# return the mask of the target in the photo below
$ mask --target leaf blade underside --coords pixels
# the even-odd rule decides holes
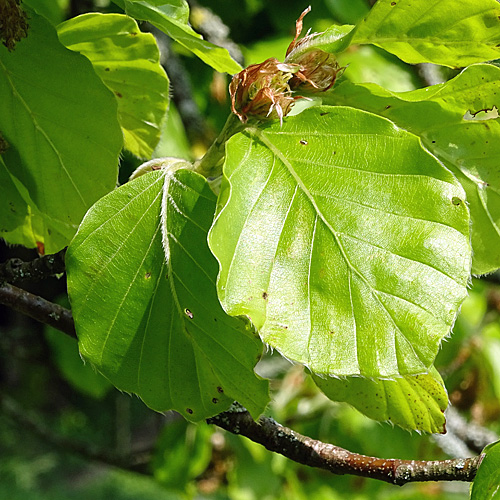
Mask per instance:
[[[279,124],[247,131],[232,138],[227,145],[225,173],[216,221],[209,234],[210,247],[220,264],[218,284],[219,297],[228,314],[249,316],[265,341],[288,358],[306,365],[316,374],[361,375],[375,378],[427,372],[433,361],[441,339],[449,333],[459,306],[465,297],[470,268],[468,213],[464,193],[452,175],[421,147],[417,138],[397,128],[390,122],[354,109],[324,106],[308,109],[297,117],[289,117],[281,129]]]
[[[89,212],[68,251],[67,261],[69,290],[80,342],[81,353],[118,388],[138,394],[148,406],[158,411],[175,409],[189,419],[197,421],[225,410],[237,397],[256,417],[262,412],[268,400],[266,381],[257,378],[252,370],[263,347],[244,321],[226,316],[218,302],[214,285],[218,266],[207,248],[206,233],[211,223],[216,200],[202,177],[191,172],[179,171],[171,177],[160,172],[143,175],[104,198]],[[166,263],[162,234],[164,223],[169,247],[169,259]],[[166,217],[160,215],[165,202]]]

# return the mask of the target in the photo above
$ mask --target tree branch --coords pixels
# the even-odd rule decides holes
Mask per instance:
[[[66,247],[55,254],[51,254],[42,256],[31,261],[25,262],[18,258],[13,258],[8,260],[0,265],[0,283],[4,281],[14,284],[24,281],[40,281],[55,275],[65,273],[65,261]]]
[[[4,282],[0,287],[0,303],[9,307],[14,310],[59,330],[76,339],[77,338],[73,319],[71,311],[57,304],[51,302],[39,296],[30,293],[22,289]]]
[[[426,461],[386,459],[365,456],[350,452],[342,448],[301,435],[267,417],[261,417],[256,423],[245,408],[236,403],[227,411],[207,420],[209,424],[214,424],[234,434],[240,434],[262,445],[270,451],[279,453],[296,462],[313,467],[324,469],[336,474],[349,474],[372,478],[398,485],[420,481],[473,481],[484,454],[472,458],[435,461]]]

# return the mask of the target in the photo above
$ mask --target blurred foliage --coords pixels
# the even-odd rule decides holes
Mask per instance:
[[[208,426],[190,424],[171,413],[164,415],[154,414],[137,399],[108,389],[107,383],[82,364],[72,340],[54,331],[46,331],[39,325],[4,308],[0,312],[0,382],[2,392],[15,398],[27,411],[34,412],[54,432],[77,442],[91,443],[98,449],[131,452],[153,446],[154,455],[146,476],[78,459],[25,429],[14,418],[0,415],[0,498],[40,500],[84,499],[149,500],[205,499],[264,500],[333,500],[468,499],[468,484],[410,484],[401,489],[378,481],[350,476],[337,476],[296,464],[249,441]],[[257,367],[262,375],[273,377],[273,400],[267,414],[298,432],[368,455],[414,459],[437,459],[447,457],[432,439],[370,420],[345,404],[333,403],[323,396],[302,369],[283,360],[278,354],[268,353]],[[500,286],[474,279],[451,336],[443,345],[435,364],[445,381],[452,404],[474,422],[500,433]],[[294,35],[295,20],[307,4],[297,0],[278,1],[246,0],[235,7],[234,0],[203,0],[198,3],[213,10],[229,28],[231,38],[241,46],[247,64],[259,62],[271,56],[281,58]],[[374,47],[365,47],[343,53],[341,64],[349,67],[343,77],[355,82],[375,82],[397,92],[425,86],[418,71]],[[227,79],[172,43],[191,79],[195,103],[206,120],[208,133],[217,134],[228,114]],[[312,2],[312,9],[305,26],[319,31],[334,23],[355,23],[370,9],[368,0],[327,0]],[[201,153],[189,143],[178,112],[172,104],[156,152],[161,155],[191,158]],[[87,1],[39,0],[37,10],[55,24],[75,14],[79,8],[107,12],[120,11],[106,0]],[[52,300],[64,290],[60,281],[52,280],[31,290]],[[131,154],[123,154],[119,181],[124,182],[139,163]],[[16,248],[0,247],[0,261],[21,254]]]

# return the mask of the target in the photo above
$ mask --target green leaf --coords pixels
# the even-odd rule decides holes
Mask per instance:
[[[471,500],[491,500],[500,498],[500,440],[487,446],[483,451],[485,456],[480,465],[472,486],[471,493]]]
[[[175,103],[170,103],[168,114],[162,125],[161,135],[160,140],[153,154],[153,158],[172,157],[181,158],[187,160],[192,159],[192,156],[190,146],[182,120],[174,104]]]
[[[295,49],[291,51],[286,60],[291,62],[298,56],[311,50],[318,49],[335,54],[343,51],[349,46],[355,33],[354,26],[350,25],[333,25],[325,31],[311,36],[311,39],[301,44]]]
[[[500,173],[498,167],[498,146],[500,142],[500,119],[474,120],[463,118],[485,109],[500,108],[500,67],[481,64],[467,68],[455,78],[442,84],[406,93],[394,93],[372,84],[355,85],[343,83],[332,93],[324,96],[323,100],[332,103],[357,107],[389,118],[398,125],[421,137],[424,145],[454,173],[466,191],[472,221],[473,273],[478,274],[490,272],[500,267]]]
[[[134,20],[126,15],[90,13],[73,18],[57,26],[60,41],[68,48],[84,55],[91,61],[96,72],[116,97],[118,105],[118,117],[124,136],[124,147],[137,156],[150,158],[160,138],[161,126],[167,110],[169,85],[168,79],[160,63],[160,56],[157,44],[152,34],[142,33]]]
[[[239,72],[241,68],[239,64],[231,58],[228,51],[202,39],[201,35],[197,34],[188,24],[189,9],[185,0],[177,0],[167,3],[163,0],[112,0],[115,4],[119,5],[127,14],[134,18],[150,22],[184,47],[193,53],[206,63],[219,72],[226,72],[231,74]]]
[[[421,86],[421,81],[418,77],[413,67],[404,63],[399,59],[385,51],[374,46],[358,46],[356,50],[346,51],[338,56],[338,61],[340,65],[346,68],[342,77],[354,83],[363,83],[368,81],[380,85],[385,88],[394,91],[406,91],[413,90]],[[327,96],[325,94],[320,97]]]
[[[116,117],[116,103],[113,95],[96,75],[90,63],[86,58],[67,49],[59,41],[54,28],[43,18],[31,12],[29,36],[18,43],[15,50],[9,53],[5,47],[0,46],[0,93],[2,100],[0,111],[0,131],[10,146],[2,156],[11,175],[19,181],[18,189],[25,200],[42,217],[44,242],[47,251],[56,251],[69,242],[87,209],[98,199],[116,186],[118,158],[122,143],[122,136]],[[64,235],[63,245],[53,243],[52,232]]]
[[[159,171],[143,175],[121,187],[100,200],[87,214],[67,253],[68,286],[82,354],[119,389],[138,394],[148,406],[159,411],[175,409],[191,420],[200,420],[223,411],[236,398],[258,417],[268,402],[267,383],[252,372],[263,348],[261,343],[245,321],[227,316],[218,303],[215,285],[217,263],[209,251],[206,239],[215,208],[215,198],[204,178],[188,170],[180,170],[171,176]],[[165,250],[170,258],[165,262]]]
[[[212,456],[212,448],[211,437],[214,432],[214,427],[201,422],[197,425],[179,419],[166,424],[155,444],[155,452],[153,462],[154,478],[165,487],[169,487],[181,490],[185,490],[189,482],[195,479],[208,469]]]
[[[352,43],[367,44],[375,44],[396,55],[405,62],[413,64],[428,62],[451,67],[464,67],[471,64],[500,58],[500,4],[495,0],[462,0],[458,6],[456,0],[378,0],[366,18],[358,26]]]
[[[374,420],[389,421],[406,429],[437,433],[445,433],[445,419],[444,412],[448,404],[448,397],[442,380],[436,369],[432,367],[429,374],[409,375],[391,380],[380,379],[376,380],[359,377],[337,378],[322,378],[313,375],[314,381],[327,397],[335,401],[347,402],[361,412]]]
[[[2,202],[0,205],[0,237],[4,238],[4,233],[11,231],[23,224],[28,212],[28,208],[26,203],[20,194],[0,154],[0,199]]]
[[[210,245],[220,264],[218,284],[219,299],[230,315],[248,315],[266,342],[277,349],[286,357],[304,364],[317,374],[360,375],[377,378],[426,372],[433,361],[442,338],[449,333],[459,306],[465,297],[470,268],[469,221],[464,192],[451,173],[421,147],[418,138],[396,127],[388,120],[350,108],[324,106],[306,109],[300,116],[288,118],[282,128],[276,123],[261,129],[251,127],[228,142],[217,219],[210,233]]]

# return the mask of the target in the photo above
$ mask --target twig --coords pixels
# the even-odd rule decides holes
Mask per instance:
[[[59,330],[76,339],[77,338],[73,319],[71,311],[57,304],[51,302],[39,296],[30,293],[22,289],[4,282],[0,287],[0,303],[9,307],[14,310]]]
[[[17,425],[22,427],[23,431],[26,430],[31,432],[36,435],[49,444],[65,451],[79,455],[84,458],[125,469],[130,470],[144,474],[149,474],[146,465],[151,461],[151,455],[150,451],[124,455],[114,453],[95,446],[95,445],[69,439],[54,432],[46,425],[38,419],[31,416],[12,398],[4,394],[0,393],[0,397],[2,412],[4,414]]]
[[[66,247],[55,254],[45,255],[39,258],[26,262],[18,258],[13,258],[8,260],[0,265],[0,282],[5,281],[9,283],[14,284],[24,281],[40,281],[55,275],[65,273],[65,261]]]
[[[215,424],[235,434],[240,434],[262,445],[268,450],[279,453],[292,460],[302,464],[327,470],[336,474],[349,474],[372,478],[398,485],[420,481],[473,481],[484,455],[480,455],[472,458],[436,461],[425,461],[390,459],[385,459],[361,455],[350,452],[342,448],[301,435],[267,417],[261,417],[256,423],[246,409],[235,403],[229,410],[208,420],[210,424]]]

